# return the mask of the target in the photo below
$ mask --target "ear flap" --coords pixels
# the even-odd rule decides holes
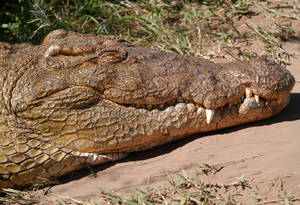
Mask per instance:
[[[98,56],[96,52],[96,48],[88,45],[81,46],[70,46],[62,44],[52,44],[52,45],[48,47],[44,53],[44,58],[39,58],[40,63],[45,69],[50,70],[56,70],[70,68],[77,66],[84,63],[85,62],[91,62],[95,63]]]
[[[99,63],[104,63],[104,64],[121,62],[122,61],[126,59],[128,54],[126,50],[118,46],[114,46],[101,48],[99,50],[92,46],[88,45],[76,46],[72,46],[57,44],[53,44],[45,51],[44,56],[46,58],[53,56],[63,55],[64,56],[85,56],[94,53],[96,54],[92,56],[98,56],[99,60]]]

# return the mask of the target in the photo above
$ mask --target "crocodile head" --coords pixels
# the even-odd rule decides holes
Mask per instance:
[[[10,146],[19,153],[25,153],[25,159],[14,162],[14,172],[9,170],[6,165],[14,160],[6,156],[6,151],[0,152],[0,173],[10,178],[10,184],[15,183],[21,185],[25,183],[25,177],[15,173],[23,173],[28,181],[34,177],[28,178],[30,170],[35,176],[37,172],[34,168],[44,170],[43,177],[57,176],[81,166],[70,163],[68,156],[72,155],[85,158],[92,164],[103,162],[102,156],[117,153],[125,153],[146,149],[193,133],[210,131],[266,118],[280,112],[288,103],[295,80],[289,71],[270,60],[264,58],[225,64],[218,64],[205,60],[131,45],[127,42],[111,36],[84,35],[62,30],[57,30],[50,33],[41,46],[32,46],[28,44],[14,45],[0,44],[1,56],[0,65],[6,69],[0,81],[2,87],[1,106],[11,130],[14,128],[16,134],[2,134],[0,146],[1,150]],[[21,148],[15,145],[16,141],[23,143]]]
[[[35,58],[36,65],[22,75],[12,93],[11,102],[12,108],[18,117],[27,125],[37,133],[42,135],[48,140],[65,147],[82,152],[106,153],[115,152],[128,152],[144,149],[192,133],[213,130],[266,118],[279,112],[288,104],[290,92],[294,84],[294,79],[290,72],[273,61],[261,58],[250,61],[238,62],[226,64],[216,64],[209,61],[141,47],[136,47],[122,40],[112,37],[95,36],[57,30],[51,33],[46,37]]]

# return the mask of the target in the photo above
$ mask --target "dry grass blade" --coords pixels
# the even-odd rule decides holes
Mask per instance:
[[[38,204],[39,201],[29,192],[27,191],[21,191],[13,189],[3,189],[3,194],[5,194],[5,197],[0,197],[0,202],[3,204],[14,204],[27,205]]]

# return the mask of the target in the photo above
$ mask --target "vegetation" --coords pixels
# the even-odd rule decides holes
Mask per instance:
[[[248,200],[243,199],[243,204],[246,200],[248,204],[284,204],[289,205],[300,201],[300,198],[294,196],[290,193],[284,190],[278,192],[277,198],[265,200],[257,192],[258,189],[256,184],[243,175],[237,178],[234,182],[225,184],[217,183],[212,183],[205,177],[215,175],[223,170],[224,166],[216,165],[203,164],[195,167],[194,173],[190,173],[188,174],[183,170],[174,176],[166,176],[168,180],[168,185],[154,186],[149,185],[139,189],[129,197],[125,197],[114,192],[105,190],[100,191],[98,197],[87,201],[83,201],[61,196],[57,198],[48,198],[48,201],[43,200],[45,204],[52,203],[50,204],[61,205],[69,204],[76,205],[98,205],[102,204],[113,205],[154,205],[158,204],[171,205],[211,205],[215,204],[226,205],[237,205],[242,204],[241,201],[244,196],[248,194]],[[45,195],[52,190],[44,188],[44,192],[37,194],[35,190],[20,191],[12,189],[4,189],[6,196],[4,197],[0,197],[0,202],[7,205],[14,204],[31,205],[40,203],[41,194]]]
[[[247,59],[260,55],[266,55],[272,57],[281,63],[288,63],[289,53],[281,47],[280,41],[290,39],[294,33],[290,20],[300,19],[299,10],[299,5],[292,1],[278,1],[274,4],[270,1],[254,0],[180,0],[175,1],[167,0],[138,0],[134,1],[124,0],[107,1],[103,0],[87,0],[83,1],[77,0],[60,1],[56,0],[6,0],[0,10],[0,41],[17,42],[29,41],[36,44],[40,43],[46,34],[55,29],[62,28],[83,33],[90,33],[106,35],[117,35],[137,45],[149,46],[163,50],[175,52],[182,54],[207,58],[224,58],[228,60]],[[250,18],[260,15],[265,24],[255,24]],[[258,41],[263,49],[254,48]],[[287,10],[281,8],[291,8]]]

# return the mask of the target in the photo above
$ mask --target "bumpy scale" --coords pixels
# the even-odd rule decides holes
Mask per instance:
[[[0,42],[0,111],[0,187],[14,187],[27,185],[57,177],[73,170],[79,169],[87,164],[98,164],[124,157],[128,153],[146,149],[195,133],[219,129],[266,118],[280,112],[288,103],[291,90],[294,84],[294,79],[290,72],[271,60],[260,58],[254,60],[224,64],[216,64],[206,60],[135,46],[113,36],[84,35],[62,30],[57,30],[50,33],[40,46],[25,44],[12,45]]]

